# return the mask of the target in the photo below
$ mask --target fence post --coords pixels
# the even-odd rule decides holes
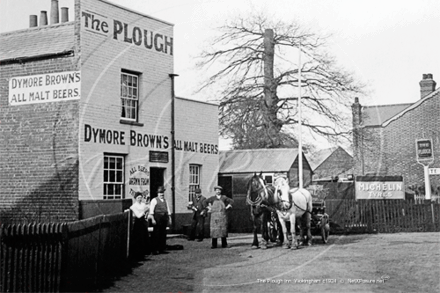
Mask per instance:
[[[127,245],[126,258],[128,258],[130,253],[130,245],[131,227],[132,215],[131,211],[128,211],[128,215],[127,220],[128,218],[127,229]]]

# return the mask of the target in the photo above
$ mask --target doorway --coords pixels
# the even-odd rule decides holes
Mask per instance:
[[[159,186],[163,186],[164,184],[164,174],[165,168],[161,168],[151,167],[150,170],[150,199],[157,197],[157,190]]]

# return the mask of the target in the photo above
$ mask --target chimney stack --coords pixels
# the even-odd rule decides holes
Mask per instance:
[[[61,10],[61,23],[67,22],[69,21],[68,12],[68,7],[62,7]]]
[[[40,18],[39,26],[44,26],[48,24],[47,19],[47,12],[45,11],[41,11]]]
[[[29,27],[31,28],[33,27],[37,27],[38,25],[37,15],[30,15],[29,18]]]
[[[430,74],[423,74],[423,78],[420,82],[419,84],[420,84],[421,99],[422,99],[434,91],[435,91],[436,86],[436,82],[433,79],[433,75],[429,73]]]
[[[51,24],[55,24],[59,23],[59,13],[58,4],[58,0],[52,0],[51,3],[51,9],[50,16]]]

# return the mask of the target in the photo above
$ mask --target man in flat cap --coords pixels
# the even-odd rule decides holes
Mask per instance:
[[[212,239],[212,248],[217,248],[217,238],[222,238],[222,248],[227,248],[228,247],[226,239],[228,235],[227,226],[227,219],[226,210],[232,208],[233,200],[226,196],[221,194],[222,192],[222,186],[214,186],[215,195],[207,199],[206,202],[208,205],[208,209],[211,213],[210,228],[210,235]]]
[[[199,242],[203,241],[204,235],[204,228],[205,218],[207,214],[207,209],[206,198],[203,196],[200,188],[195,188],[195,194],[192,198],[188,205],[188,209],[190,209],[193,211],[193,215],[191,224],[189,238],[187,239],[191,241],[196,239],[196,237]]]

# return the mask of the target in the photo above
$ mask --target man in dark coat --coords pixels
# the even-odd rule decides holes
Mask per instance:
[[[204,230],[205,218],[207,214],[207,209],[206,198],[202,195],[200,187],[195,189],[195,194],[192,199],[188,205],[188,209],[192,209],[193,213],[192,221],[188,240],[192,241],[197,238],[197,241],[203,241],[204,235]]]

